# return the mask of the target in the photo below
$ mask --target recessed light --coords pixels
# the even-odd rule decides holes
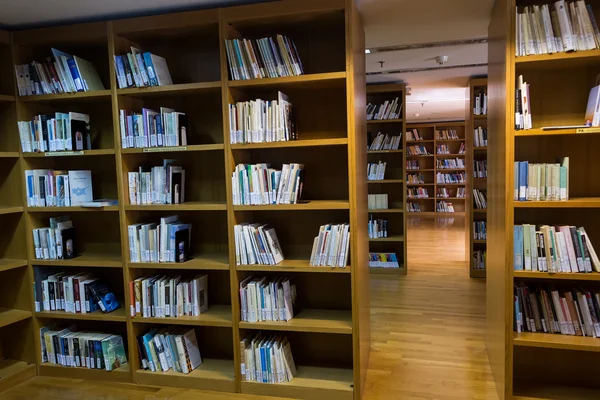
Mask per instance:
[[[415,113],[414,115],[415,117],[419,117],[421,115],[419,113]]]
[[[371,54],[371,50],[369,49],[365,49],[365,54]]]

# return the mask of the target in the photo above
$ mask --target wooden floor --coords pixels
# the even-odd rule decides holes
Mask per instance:
[[[410,220],[407,238],[409,247],[408,256],[409,273],[405,278],[386,275],[372,275],[372,349],[364,400],[396,399],[407,400],[497,400],[484,346],[485,306],[485,282],[469,280],[464,257],[464,224],[461,219],[433,218],[422,218]],[[55,378],[36,377],[0,395],[1,400],[65,399],[79,400],[264,400],[268,398],[258,396],[225,394],[126,384],[111,384]]]

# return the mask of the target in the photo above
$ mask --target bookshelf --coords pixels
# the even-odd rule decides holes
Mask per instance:
[[[476,95],[481,92],[487,93],[487,78],[471,78],[467,90],[466,124],[467,138],[467,157],[466,164],[469,171],[467,178],[469,182],[468,187],[466,211],[467,236],[466,238],[467,248],[466,259],[469,260],[469,273],[471,278],[485,278],[485,269],[477,268],[474,255],[476,251],[486,251],[486,239],[474,239],[474,222],[479,221],[486,221],[486,210],[477,209],[473,194],[473,189],[487,190],[487,178],[483,178],[475,177],[475,173],[474,162],[487,160],[487,146],[475,146],[474,130],[477,128],[487,129],[487,114],[476,115],[474,111]]]
[[[406,164],[412,162],[417,164],[417,169],[407,169],[406,174],[423,174],[425,184],[407,184],[408,192],[413,188],[426,188],[430,197],[424,198],[411,198],[407,194],[407,202],[413,202],[419,205],[421,212],[408,212],[409,216],[430,215],[442,215],[447,214],[456,216],[465,214],[468,192],[467,188],[468,180],[461,183],[437,183],[437,173],[463,173],[468,177],[468,165],[466,164],[467,152],[459,153],[461,146],[466,146],[466,129],[465,122],[410,123],[406,125],[407,131],[417,130],[423,140],[406,140],[406,147],[415,146],[423,146],[427,151],[428,155],[406,155]],[[439,167],[437,163],[449,159],[461,159],[467,168],[453,168],[443,169]],[[459,139],[438,139],[435,132],[444,130],[455,130]],[[454,208],[454,213],[437,211],[437,204],[441,201],[451,202]],[[448,197],[443,197],[438,194],[438,189],[444,189],[448,191]],[[438,146],[446,146],[448,154],[438,153]],[[466,197],[457,197],[458,189],[463,189]]]
[[[557,286],[597,288],[597,273],[581,274],[552,274],[528,271],[513,271],[513,224],[583,225],[589,233],[593,245],[597,248],[599,214],[597,198],[600,194],[598,180],[590,171],[597,169],[598,159],[595,153],[600,137],[591,129],[576,134],[577,129],[563,129],[546,133],[541,127],[551,125],[573,125],[582,123],[590,90],[596,83],[599,50],[515,57],[515,31],[516,9],[537,3],[520,0],[496,1],[489,27],[489,37],[493,37],[488,49],[489,137],[488,161],[489,179],[494,184],[488,185],[489,209],[487,214],[488,226],[487,305],[487,351],[499,398],[524,400],[545,399],[591,399],[600,397],[600,387],[587,366],[598,360],[598,338],[536,333],[515,333],[513,329],[514,307],[514,283],[525,282],[533,286],[544,283]],[[544,162],[568,155],[574,162],[570,169],[569,202],[514,202],[514,161]],[[515,88],[517,77],[522,74],[531,87],[533,129],[521,131],[514,130]],[[588,1],[596,16],[600,14],[600,2]],[[569,368],[556,368],[562,365],[574,366]]]
[[[46,376],[158,385],[295,398],[360,399],[369,355],[369,314],[367,208],[366,149],[364,31],[354,1],[284,1],[20,31],[0,34],[0,123],[5,133],[0,139],[0,158],[5,176],[0,185],[0,217],[4,222],[5,239],[0,244],[0,273],[10,285],[0,283],[0,334],[5,345],[8,324],[12,338],[17,328],[20,346],[3,346],[0,355],[0,389],[9,384],[36,374]],[[79,328],[124,335],[129,363],[112,372],[41,364],[39,328],[51,322],[76,323]],[[209,311],[198,316],[174,319],[130,317],[129,282],[141,276],[168,273],[208,275]],[[109,314],[98,313],[33,312],[33,268],[90,272],[107,283],[124,307]],[[106,90],[68,94],[16,96],[13,65],[47,57],[51,46],[92,61]],[[277,90],[285,91],[296,110],[299,137],[297,141],[230,145],[228,104],[261,96]],[[306,71],[302,76],[230,81],[224,39],[278,34],[285,34],[294,40]],[[308,202],[277,206],[232,206],[231,174],[237,163],[304,163],[307,180],[303,193]],[[96,209],[79,207],[27,208],[23,180],[24,170],[38,168],[92,170],[94,198],[119,198],[119,205]],[[16,121],[54,111],[77,111],[91,115],[92,150],[62,154],[22,153]],[[130,263],[127,225],[154,220],[175,214],[192,224],[192,259],[183,263]],[[300,289],[300,312],[288,323],[273,322],[256,324],[240,323],[239,282],[248,276],[290,275]],[[121,149],[119,110],[162,107],[183,111],[189,116],[188,145],[180,148]],[[151,372],[142,369],[135,338],[153,327],[184,326],[195,330],[204,364],[189,374]],[[240,339],[258,330],[283,333],[289,338],[298,372],[292,381],[281,385],[242,381]],[[165,158],[174,158],[187,170],[186,203],[170,205],[129,205],[127,173],[143,165],[155,165]],[[235,266],[234,225],[243,222],[266,222],[275,227],[286,260],[275,266]],[[112,56],[127,53],[132,45],[165,57],[175,84],[167,86],[118,89]],[[77,230],[79,257],[67,260],[35,260],[31,229],[47,225],[49,217],[69,214]],[[310,267],[310,248],[321,224],[349,222],[351,229],[350,257],[347,268]],[[401,227],[394,237],[404,255],[403,203],[399,204]],[[402,202],[403,159],[394,182],[379,183],[383,186],[398,186]]]
[[[379,150],[367,151],[368,162],[387,162],[385,180],[373,181],[368,181],[369,194],[388,194],[388,209],[369,211],[369,215],[376,219],[383,219],[388,221],[388,238],[369,239],[369,251],[376,253],[395,253],[398,259],[399,268],[388,268],[370,267],[371,273],[380,274],[407,274],[407,248],[405,239],[406,229],[406,180],[405,143],[406,121],[405,112],[406,91],[405,84],[379,84],[377,85],[367,85],[367,103],[382,104],[386,101],[393,101],[397,96],[402,104],[402,119],[367,121],[367,130],[369,138],[369,144],[379,132],[392,136],[402,133],[402,141],[398,150]]]

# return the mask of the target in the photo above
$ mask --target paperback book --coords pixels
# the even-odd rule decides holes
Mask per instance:
[[[58,217],[53,217],[49,219],[50,227],[37,228],[32,230],[35,255],[36,259],[52,260],[67,259],[75,258],[78,254],[77,250],[76,241],[75,228],[69,216],[62,216]]]
[[[131,46],[131,52],[124,55],[114,56],[114,64],[117,82],[119,89],[134,87],[143,87],[172,85],[173,82],[165,59],[149,52],[141,52],[141,50]]]
[[[145,334],[137,337],[137,344],[141,367],[142,369],[154,372],[165,372],[172,371],[178,373],[188,374],[197,368],[202,364],[202,360],[195,329],[188,327],[166,327],[160,329],[154,328]]]
[[[279,334],[272,334],[268,336],[260,332],[244,338],[240,342],[241,368],[241,380],[246,381],[260,382],[267,384],[273,384],[291,382],[297,372],[295,363],[293,357],[290,343],[286,337]]]
[[[350,224],[327,224],[320,227],[318,236],[314,238],[310,261],[310,266],[327,266],[344,268],[347,266],[350,244]]]
[[[241,321],[253,323],[268,321],[290,321],[294,316],[294,306],[297,296],[296,286],[290,278],[284,277],[262,277],[256,278],[249,276],[241,281],[239,290],[240,296],[240,301]]]
[[[141,113],[123,109],[120,110],[119,115],[121,143],[121,148],[146,148],[169,147],[188,146],[188,119],[186,114],[166,107],[160,107],[159,111],[154,110],[147,108],[142,108]]]
[[[86,114],[71,112],[67,113],[57,112],[56,113],[44,115],[37,115],[30,121],[18,121],[18,128],[22,151],[25,153],[32,152],[47,152],[91,150],[90,116]]]
[[[179,220],[179,216],[175,215],[161,218],[159,223],[137,223],[128,226],[128,235],[130,258],[130,262],[159,263],[167,262],[180,263],[188,261],[191,257],[191,239],[192,225],[188,223],[184,223]]]
[[[304,165],[295,163],[287,164],[283,164],[281,170],[271,168],[271,164],[241,164],[237,165],[232,175],[232,193],[234,205],[258,205],[281,204],[296,204],[300,202],[304,183]]]
[[[282,250],[274,228],[266,224],[252,223],[239,224],[234,226],[234,230],[236,257],[236,265],[275,265],[281,263],[284,259]]]
[[[129,203],[133,205],[166,204],[180,204],[185,202],[185,169],[177,164],[176,160],[168,159],[164,159],[161,166],[149,167],[139,167],[137,172],[128,172]]]

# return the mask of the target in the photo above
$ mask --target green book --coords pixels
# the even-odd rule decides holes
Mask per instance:
[[[122,336],[118,335],[112,335],[102,340],[102,350],[104,358],[104,362],[106,371],[111,371],[119,368],[123,365],[127,363],[127,358],[123,341]]]
[[[523,243],[524,251],[524,266],[525,270],[530,271],[532,270],[531,247],[531,234],[530,230],[532,226],[527,224],[523,224],[523,235],[524,245]]]

